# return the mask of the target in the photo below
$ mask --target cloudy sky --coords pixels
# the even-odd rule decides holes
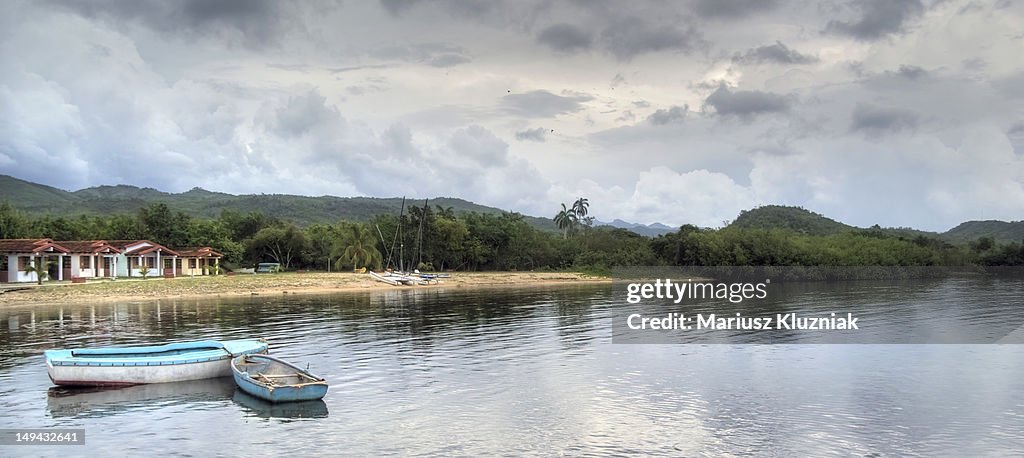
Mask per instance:
[[[122,183],[178,192],[197,187],[226,192],[432,197],[449,195],[538,216],[552,216],[559,204],[586,195],[597,219],[719,226],[745,209],[764,204],[799,205],[855,225],[911,226],[943,231],[966,219],[1024,219],[1024,6],[1021,1],[856,0],[852,1],[709,0],[675,1],[493,1],[458,0],[304,1],[13,1],[0,2],[0,172],[66,189]]]

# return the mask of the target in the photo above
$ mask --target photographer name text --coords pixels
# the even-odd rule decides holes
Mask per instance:
[[[627,324],[630,329],[637,330],[688,330],[692,329],[705,330],[858,330],[858,318],[851,313],[840,315],[834,313],[824,316],[808,316],[796,313],[781,313],[769,316],[743,316],[740,312],[730,316],[713,313],[689,315],[674,312],[657,316],[646,316],[637,313],[627,316]]]

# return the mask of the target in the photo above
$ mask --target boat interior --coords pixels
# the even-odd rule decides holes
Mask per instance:
[[[288,365],[264,358],[252,357],[246,357],[243,362],[237,364],[238,369],[248,373],[250,377],[259,382],[271,385],[296,385],[319,382],[323,380],[312,376]]]

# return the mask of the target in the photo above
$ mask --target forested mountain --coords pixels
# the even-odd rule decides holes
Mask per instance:
[[[807,235],[832,235],[855,230],[855,227],[835,221],[822,215],[797,207],[769,205],[741,212],[739,216],[728,226],[740,228],[783,229]]]
[[[243,214],[257,212],[304,227],[314,224],[331,224],[341,220],[365,222],[379,215],[399,215],[402,198],[345,197],[325,196],[314,197],[278,194],[234,195],[196,188],[182,193],[169,193],[150,188],[141,188],[127,185],[99,186],[73,191],[67,191],[0,174],[0,200],[32,216],[133,215],[155,203],[165,203],[171,210],[185,213],[191,217],[209,219],[218,217],[226,210]],[[767,205],[742,212],[728,227],[743,229],[777,229],[804,235],[825,236],[864,231],[909,239],[920,236],[956,243],[972,242],[982,238],[989,238],[998,243],[1019,242],[1024,240],[1024,221],[971,221],[963,223],[943,234],[907,228],[858,228],[799,207]],[[505,211],[456,198],[432,198],[429,205],[449,209],[458,216],[473,213],[501,216]],[[597,221],[595,226],[610,226],[627,230],[653,238],[679,230],[660,224],[642,225],[616,219],[609,223]],[[558,230],[551,218],[524,215],[521,219],[532,227],[546,231]],[[406,206],[423,206],[423,200],[406,200]]]
[[[943,234],[944,238],[954,241],[968,241],[975,240],[982,237],[989,237],[998,242],[1007,242],[1020,241],[1024,240],[1024,221],[1009,222],[992,220],[985,221],[971,221],[963,223]]]
[[[987,237],[996,242],[1019,242],[1024,240],[1024,221],[1009,222],[1001,221],[971,221],[963,223],[952,229],[943,233],[930,232],[909,228],[883,228],[876,226],[865,228],[848,225],[799,207],[768,205],[742,212],[729,227],[756,229],[783,229],[801,234],[821,236],[863,231],[867,231],[900,237],[911,238],[919,236],[934,238],[956,243],[968,242]]]
[[[133,214],[153,203],[163,203],[173,210],[201,218],[217,218],[224,209],[244,213],[259,212],[303,226],[318,223],[333,223],[340,220],[367,221],[374,216],[385,214],[399,215],[402,198],[343,197],[327,196],[314,197],[279,194],[237,195],[208,191],[197,187],[183,193],[168,193],[153,189],[124,185],[92,187],[70,192],[0,174],[0,200],[5,200],[15,207],[32,215],[55,215],[66,216],[116,214]],[[452,209],[455,214],[475,213],[499,215],[506,212],[501,209],[480,205],[460,198],[430,198],[429,205]],[[539,229],[556,230],[550,218],[524,216],[525,222]],[[425,201],[406,199],[406,206],[423,206]]]

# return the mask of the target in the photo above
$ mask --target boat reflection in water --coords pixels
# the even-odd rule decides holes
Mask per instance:
[[[180,405],[188,410],[205,410],[211,407],[229,405],[236,386],[230,377],[208,379],[182,382],[148,384],[125,387],[52,387],[48,390],[47,403],[47,412],[52,417],[71,417],[94,418],[155,409],[161,407]]]
[[[262,418],[284,418],[291,419],[314,418],[326,418],[329,413],[326,403],[322,400],[281,403],[271,403],[248,394],[239,389],[234,392],[232,400],[244,408],[250,416]]]

